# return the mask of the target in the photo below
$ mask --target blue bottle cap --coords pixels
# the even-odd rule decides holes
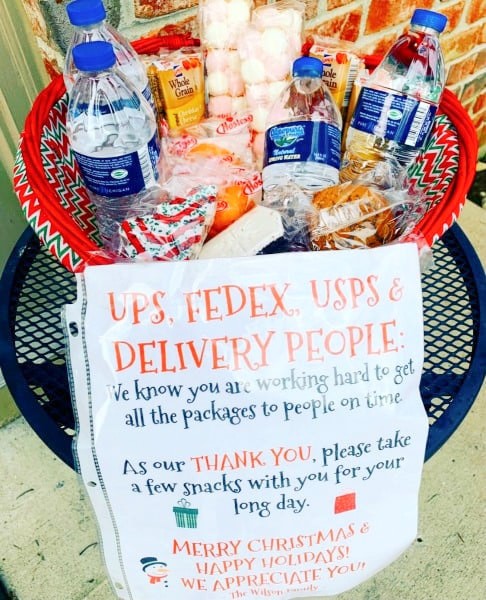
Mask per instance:
[[[76,26],[91,25],[103,21],[106,17],[106,11],[104,6],[102,0],[75,0],[69,3],[66,7],[67,14],[72,25]]]
[[[72,52],[74,64],[80,71],[91,72],[101,71],[112,67],[116,63],[116,58],[112,44],[104,41],[95,41],[82,43],[74,47]]]
[[[440,33],[445,29],[447,22],[447,18],[446,16],[436,12],[424,9],[416,9],[412,17],[411,22],[412,25],[418,25],[431,28],[435,30]]]
[[[321,60],[317,58],[313,57],[302,57],[295,60],[293,64],[292,73],[293,77],[317,77],[322,78],[323,72],[323,64]]]

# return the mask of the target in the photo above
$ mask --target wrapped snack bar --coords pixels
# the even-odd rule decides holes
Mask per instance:
[[[204,76],[202,54],[199,49],[191,48],[184,48],[174,51],[163,50],[159,56],[153,59],[148,67],[147,71],[155,102],[158,117],[166,120],[169,130],[176,131],[199,122],[205,114]]]
[[[325,37],[314,36],[308,43],[312,45],[309,50],[309,56],[315,57],[321,60],[324,66],[323,79],[330,91],[345,120],[354,83],[359,72],[364,69],[364,63],[360,56],[356,52],[351,44],[344,41]]]
[[[309,225],[311,246],[311,250],[327,250],[371,248],[402,240],[411,233],[421,216],[421,199],[410,195],[404,190],[382,190],[376,185],[354,181],[329,187],[314,194],[312,202],[313,211],[309,215]]]
[[[262,186],[261,173],[241,158],[241,152],[245,148],[238,143],[245,138],[244,130],[234,135],[222,135],[211,138],[206,142],[200,142],[193,146],[190,138],[186,135],[168,142],[164,163],[164,189],[172,196],[185,197],[190,189],[196,186],[214,185],[216,189],[216,210],[213,223],[207,237],[212,237],[230,225],[261,200]]]
[[[170,162],[174,162],[180,159],[193,159],[197,157],[215,157],[220,156],[227,161],[248,165],[252,165],[253,157],[251,147],[251,115],[247,112],[236,115],[224,117],[211,117],[203,120],[198,124],[184,129],[166,137],[163,142],[165,155],[164,160]]]
[[[215,200],[216,186],[198,186],[184,199],[176,197],[166,202],[161,203],[154,212],[138,217],[131,218],[124,221],[120,224],[121,255],[133,259],[141,255],[148,259],[159,260],[187,260],[197,258],[211,226],[213,224],[216,207]]]
[[[256,205],[211,239],[205,243],[198,258],[212,258],[252,256],[263,252],[278,241],[284,239],[284,230],[280,212],[261,205]]]

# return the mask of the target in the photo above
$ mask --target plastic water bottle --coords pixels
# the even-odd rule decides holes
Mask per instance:
[[[145,67],[138,55],[129,42],[113,27],[106,20],[106,11],[102,0],[75,0],[66,6],[67,15],[74,28],[73,36],[66,54],[64,68],[64,79],[66,88],[69,93],[79,72],[74,62],[72,52],[73,48],[81,43],[95,41],[106,41],[111,43],[115,51],[117,64],[123,73],[137,88],[145,97],[153,108],[154,104],[151,90]]]
[[[96,41],[81,44],[73,48],[73,58],[79,73],[71,92],[66,123],[68,136],[85,185],[95,207],[99,231],[104,247],[116,252],[118,248],[118,224],[126,218],[146,214],[152,203],[156,201],[158,171],[157,167],[160,148],[155,118],[149,104],[131,82],[124,77],[115,66],[116,60],[113,46],[109,42]]]
[[[447,19],[444,15],[424,9],[416,9],[412,17],[410,30],[398,38],[362,88],[352,115],[345,141],[345,149],[340,177],[342,181],[349,180],[375,167],[378,162],[392,158],[406,170],[414,161],[426,143],[445,84],[445,73],[444,60],[439,41],[439,35],[445,28]]]
[[[264,191],[274,190],[291,182],[297,185],[300,189],[312,192],[336,184],[339,176],[341,145],[342,117],[326,85],[322,80],[323,64],[319,59],[311,57],[302,57],[294,61],[292,71],[293,79],[270,109],[265,136],[265,145],[262,176]]]

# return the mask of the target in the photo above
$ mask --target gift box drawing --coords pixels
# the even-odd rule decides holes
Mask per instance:
[[[194,508],[190,508],[190,502],[182,498],[177,504],[179,505],[173,507],[173,511],[175,516],[176,522],[177,527],[184,528],[197,528],[197,523],[198,509]]]

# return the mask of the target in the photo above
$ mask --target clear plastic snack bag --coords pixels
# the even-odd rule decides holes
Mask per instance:
[[[158,118],[165,120],[170,131],[177,131],[197,123],[205,117],[205,100],[203,59],[201,50],[197,48],[182,48],[174,51],[163,49],[158,55],[151,58],[147,70],[156,108]]]
[[[241,61],[241,73],[245,88],[245,94],[248,108],[252,115],[253,149],[255,160],[260,165],[263,159],[264,139],[268,115],[272,105],[282,92],[291,78],[292,64],[301,54],[305,4],[296,0],[285,0],[267,5],[262,5],[254,9],[252,13],[251,23],[242,33],[238,42],[238,49]]]
[[[173,196],[185,196],[191,188],[200,185],[214,185],[216,189],[216,211],[213,223],[208,234],[209,239],[222,231],[243,215],[260,201],[262,185],[261,173],[251,166],[246,165],[235,159],[235,155],[226,153],[212,155],[202,151],[180,157],[172,163],[170,173],[164,184],[165,189]]]
[[[263,202],[264,206],[277,210],[280,214],[283,226],[283,236],[265,250],[264,254],[269,254],[283,252],[299,252],[311,250],[311,242],[309,232],[309,223],[315,211],[309,202],[309,195],[293,182],[288,182],[287,185],[279,186],[277,190],[269,190],[265,192]]]
[[[309,56],[318,58],[323,62],[324,68],[323,79],[330,91],[345,121],[349,105],[354,83],[358,75],[364,68],[364,62],[362,58],[351,43],[345,41],[327,37],[317,36],[313,36],[306,41],[306,45],[310,47],[308,52]]]
[[[190,160],[220,158],[226,162],[232,162],[238,164],[252,165],[253,161],[251,146],[251,125],[252,117],[249,112],[244,112],[225,117],[209,117],[194,125],[173,133],[169,133],[163,140],[163,159],[161,160],[164,180],[170,175],[171,165],[184,160]]]
[[[144,215],[127,219],[121,223],[119,232],[120,246],[118,254],[132,260],[140,259],[151,260],[183,260],[196,259],[213,223],[216,210],[216,185],[199,185],[189,191],[185,197],[167,196],[166,201],[158,205],[154,211]]]
[[[208,116],[226,116],[244,111],[246,107],[246,101],[244,91],[244,84],[241,76],[240,59],[237,49],[238,41],[250,22],[253,0],[200,0],[198,14],[200,36],[204,54],[206,99]]]
[[[375,169],[356,179],[330,187],[315,193],[312,199],[313,210],[310,215],[309,224],[311,246],[312,250],[325,250],[371,248],[395,242],[406,241],[424,214],[424,204],[420,194],[413,193],[408,189],[406,177],[398,164],[380,163]]]

